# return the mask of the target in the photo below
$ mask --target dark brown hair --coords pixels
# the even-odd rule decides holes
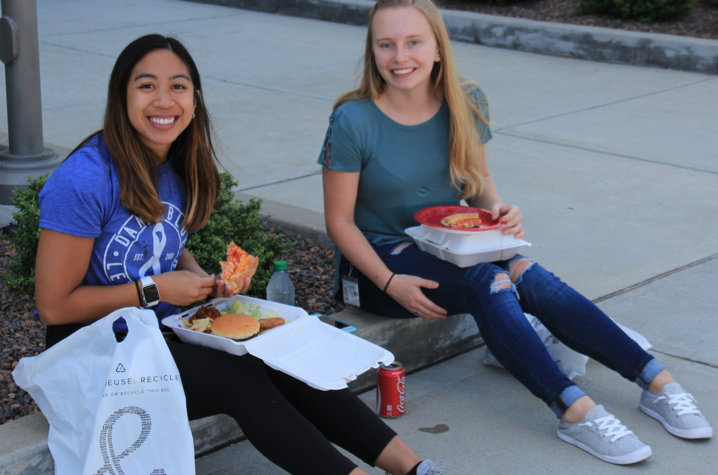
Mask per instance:
[[[121,204],[130,212],[148,223],[157,223],[163,219],[165,209],[159,198],[155,170],[158,157],[140,139],[128,116],[127,95],[130,76],[137,63],[150,52],[162,49],[172,51],[188,68],[196,97],[195,118],[170,146],[168,157],[174,170],[184,179],[187,192],[184,226],[190,232],[202,227],[209,219],[214,202],[219,194],[221,183],[216,163],[216,154],[211,140],[212,132],[210,118],[204,104],[199,72],[192,58],[184,46],[176,39],[156,34],[150,34],[134,40],[120,54],[111,73],[103,127],[101,131],[118,174]]]

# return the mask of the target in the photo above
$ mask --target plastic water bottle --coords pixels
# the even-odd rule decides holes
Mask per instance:
[[[267,300],[270,301],[291,306],[295,306],[295,289],[290,277],[286,271],[287,267],[286,261],[274,261],[274,273],[271,278],[267,287]]]

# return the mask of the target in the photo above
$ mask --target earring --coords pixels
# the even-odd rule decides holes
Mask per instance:
[[[437,55],[437,57],[436,62],[440,62],[440,55]]]
[[[192,118],[195,118],[195,115],[194,112]]]

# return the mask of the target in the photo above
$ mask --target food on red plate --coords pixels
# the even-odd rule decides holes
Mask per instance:
[[[273,317],[271,318],[259,319],[260,331],[264,331],[283,325],[285,322],[284,318],[280,317]]]
[[[227,246],[227,261],[221,261],[220,263],[222,270],[222,278],[226,285],[233,289],[233,294],[239,293],[244,284],[245,278],[251,278],[256,271],[259,262],[258,258],[250,255],[233,242]]]
[[[256,335],[260,330],[260,322],[252,316],[240,314],[228,314],[215,319],[211,327],[212,334],[219,336],[236,340],[246,340]]]
[[[482,221],[479,217],[478,213],[457,213],[445,217],[441,219],[441,224],[445,226],[460,229],[478,228]]]

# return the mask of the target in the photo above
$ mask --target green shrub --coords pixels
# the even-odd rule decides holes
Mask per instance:
[[[252,198],[246,206],[234,200],[232,189],[238,182],[227,172],[221,174],[222,186],[219,196],[215,203],[212,215],[204,228],[188,237],[186,246],[203,269],[209,273],[219,274],[220,270],[219,260],[225,260],[227,243],[233,241],[249,253],[260,259],[260,265],[255,275],[248,295],[264,298],[266,286],[273,271],[273,261],[278,258],[290,248],[291,244],[282,243],[282,235],[265,235],[263,228],[263,220],[259,213],[261,206],[261,200]],[[12,201],[18,210],[13,215],[17,228],[8,238],[16,250],[16,254],[11,261],[5,278],[9,287],[28,292],[34,291],[36,254],[39,238],[39,194],[48,178],[47,175],[34,179],[28,179],[29,187],[14,189]]]
[[[642,22],[652,22],[672,19],[681,16],[694,8],[694,0],[581,0],[577,11],[579,14],[584,13],[601,13],[624,19],[636,19]]]
[[[266,287],[273,272],[273,263],[290,248],[291,244],[282,243],[282,235],[265,235],[263,227],[264,221],[260,214],[261,200],[253,198],[246,204],[234,200],[232,189],[238,182],[227,172],[221,174],[222,184],[220,195],[215,203],[213,212],[206,226],[188,238],[186,246],[200,265],[206,272],[219,275],[221,271],[219,261],[226,260],[226,246],[233,241],[244,250],[259,259],[259,266],[252,280],[252,284],[247,294],[259,298],[265,298]]]
[[[13,191],[12,202],[18,210],[12,214],[17,228],[7,237],[10,243],[14,246],[16,253],[11,260],[5,278],[9,287],[15,289],[27,292],[33,292],[35,280],[35,262],[40,232],[39,223],[40,214],[39,203],[39,194],[48,178],[48,174],[34,179],[28,177],[28,186],[24,188],[17,188]]]

